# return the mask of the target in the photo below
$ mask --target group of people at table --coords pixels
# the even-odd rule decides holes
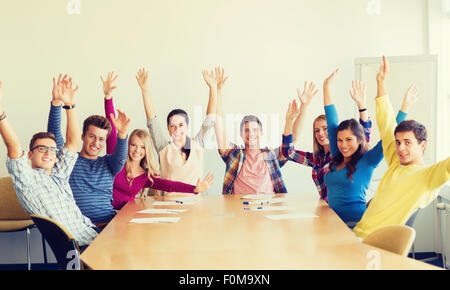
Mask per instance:
[[[384,56],[377,76],[376,119],[381,139],[373,148],[369,146],[372,124],[366,106],[366,91],[364,82],[353,81],[350,93],[360,112],[359,121],[352,119],[339,122],[337,111],[330,92],[330,87],[338,71],[333,72],[323,82],[324,114],[317,116],[313,123],[313,152],[303,152],[293,145],[302,130],[312,100],[318,91],[312,82],[305,82],[303,90],[297,89],[299,99],[289,103],[281,147],[273,149],[260,147],[262,124],[255,115],[246,115],[240,123],[240,133],[244,146],[233,144],[227,139],[222,102],[222,89],[228,79],[221,68],[201,72],[209,90],[209,99],[205,118],[197,135],[192,138],[187,135],[189,123],[188,113],[180,109],[172,110],[167,117],[167,127],[170,138],[165,135],[155,111],[150,91],[148,70],[140,69],[135,76],[142,92],[148,130],[134,129],[128,137],[130,119],[124,111],[114,109],[112,94],[117,75],[112,72],[101,78],[104,94],[105,116],[93,115],[84,120],[81,133],[76,111],[76,95],[78,88],[66,74],[53,79],[53,90],[47,132],[36,133],[31,139],[28,154],[23,150],[3,108],[3,84],[0,80],[0,132],[7,149],[6,165],[20,203],[28,213],[48,217],[58,222],[72,234],[82,249],[91,243],[102,229],[126,203],[149,188],[167,193],[197,194],[210,189],[214,176],[208,173],[203,179],[204,149],[207,133],[214,128],[219,153],[226,166],[222,194],[288,193],[280,170],[289,160],[312,168],[312,177],[320,196],[359,237],[363,238],[375,230],[389,225],[404,224],[417,209],[425,207],[437,196],[439,188],[450,179],[450,157],[431,165],[423,165],[423,158],[427,142],[426,127],[414,120],[405,120],[409,110],[417,98],[417,87],[411,86],[406,92],[400,109],[395,116],[384,82],[389,75],[389,63]],[[367,207],[366,195],[374,170],[385,157],[388,168],[380,182],[374,197]],[[61,131],[61,108],[65,109],[67,120],[65,142]],[[99,156],[106,145],[107,155]],[[82,140],[82,149],[77,152]]]

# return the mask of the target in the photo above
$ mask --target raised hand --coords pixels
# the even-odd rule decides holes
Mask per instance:
[[[213,72],[209,72],[205,70],[203,70],[202,73],[204,79],[209,88],[216,88],[217,86],[217,84],[215,76]]]
[[[376,78],[378,83],[384,83],[385,80],[390,70],[390,67],[389,62],[388,62],[386,57],[384,55],[382,58],[383,61],[380,67],[380,69],[378,73]]]
[[[148,78],[148,71],[144,68],[140,68],[136,76],[136,81],[137,79],[138,84],[142,90],[147,90],[149,89]]]
[[[111,112],[110,116],[114,126],[115,126],[118,131],[118,137],[121,139],[125,139],[127,135],[129,125],[131,120],[130,119],[124,112],[118,109],[118,111],[117,109],[118,115],[116,119],[112,113]]]
[[[61,85],[62,91],[58,90],[61,94],[60,96],[60,100],[66,105],[72,105],[76,102],[74,102],[75,97],[74,99],[75,94],[78,89],[78,85],[74,88],[73,89],[72,78],[67,79],[69,80],[65,80],[61,81]]]
[[[217,89],[220,90],[221,90],[223,86],[228,78],[228,76],[225,77],[224,69],[219,67],[216,67],[214,71],[214,76],[216,80],[217,85]]]
[[[62,77],[62,74],[59,74],[58,80],[56,82],[54,76],[53,79],[52,100],[52,104],[55,106],[60,106],[62,102],[61,97],[63,89],[63,82],[66,82],[67,80],[67,74]]]
[[[118,75],[114,75],[114,72],[109,72],[105,81],[102,76],[100,76],[103,86],[103,90],[106,98],[108,99],[111,98],[112,91],[118,87],[114,86],[113,85],[114,81],[118,78]]]
[[[350,90],[350,94],[352,98],[356,103],[357,104],[359,109],[362,109],[366,107],[366,86],[364,82],[360,81],[352,81],[352,89]]]
[[[308,85],[307,81],[305,81],[304,86],[303,93],[298,87],[297,90],[298,97],[302,105],[309,105],[313,97],[313,96],[317,94],[318,90],[315,90],[315,84],[312,82]]]
[[[411,85],[407,90],[403,99],[402,105],[401,107],[401,111],[408,113],[409,110],[412,106],[418,99],[417,94],[418,96],[416,85]]]
[[[324,81],[323,87],[324,85],[324,87],[328,87],[331,83],[336,75],[339,71],[339,69],[334,70]]]
[[[298,116],[300,112],[300,108],[298,106],[296,101],[294,99],[294,101],[289,103],[288,109],[286,113],[286,122],[288,122],[292,123]]]
[[[204,192],[210,188],[214,179],[214,175],[210,173],[208,173],[205,178],[201,182],[200,177],[198,180],[195,189],[194,187],[194,192],[196,193],[200,193]]]

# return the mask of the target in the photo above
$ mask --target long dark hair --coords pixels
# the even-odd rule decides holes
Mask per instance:
[[[184,110],[180,109],[174,109],[168,114],[167,119],[167,126],[169,126],[170,120],[171,117],[175,115],[182,115],[185,119],[187,125],[189,125],[189,119],[188,115]],[[186,154],[186,161],[189,157],[191,148],[191,142],[189,136],[186,136],[186,140],[185,144],[181,150],[182,152]]]
[[[364,131],[361,125],[354,119],[350,119],[344,121],[340,123],[336,131],[336,135],[340,131],[347,130],[345,129],[350,129],[354,135],[360,143],[360,144],[357,150],[351,157],[350,161],[346,163],[347,173],[347,178],[352,182],[352,176],[356,169],[356,165],[359,160],[363,155],[364,153],[368,151],[368,146],[366,140]],[[332,160],[330,164],[330,171],[334,171],[338,165],[342,163],[344,159],[342,154],[339,149],[336,155],[334,155]]]

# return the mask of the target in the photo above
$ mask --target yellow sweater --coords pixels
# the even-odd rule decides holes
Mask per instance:
[[[440,187],[450,179],[450,157],[442,161],[430,166],[417,165],[401,166],[399,160],[396,150],[394,131],[397,124],[392,106],[387,96],[376,98],[376,119],[382,141],[384,157],[388,165],[388,169],[381,180],[375,196],[359,222],[353,230],[359,237],[364,238],[372,232],[380,228],[390,225],[404,225],[413,212],[417,209],[426,207],[437,196]]]

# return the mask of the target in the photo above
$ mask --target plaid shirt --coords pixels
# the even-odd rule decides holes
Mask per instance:
[[[231,149],[225,149],[219,150],[219,154],[226,165],[226,169],[223,186],[223,194],[232,194],[234,183],[242,168],[245,160],[245,148],[231,143],[230,145]],[[281,153],[280,148],[272,149],[265,148],[260,150],[263,152],[265,160],[269,170],[270,176],[274,186],[275,193],[288,193],[281,175],[280,169],[287,161]]]
[[[98,235],[95,227],[89,219],[82,214],[75,202],[69,182],[69,178],[78,156],[78,154],[70,151],[63,146],[57,155],[55,165],[50,176],[43,168],[32,169],[24,152],[21,158],[13,159],[7,158],[6,165],[11,176],[18,199],[23,208],[30,214],[34,214],[50,218],[58,222],[71,233],[81,246],[89,244]]]
[[[328,201],[327,188],[324,181],[324,177],[329,170],[329,165],[332,159],[332,156],[330,152],[326,153],[320,150],[315,157],[313,153],[295,150],[292,143],[293,139],[292,134],[287,136],[283,136],[282,152],[285,157],[289,160],[299,163],[306,166],[312,167],[312,177],[318,191],[321,199]],[[359,122],[363,127],[365,134],[367,142],[370,142],[370,138],[372,123],[370,119],[366,122],[365,122],[360,119]]]

